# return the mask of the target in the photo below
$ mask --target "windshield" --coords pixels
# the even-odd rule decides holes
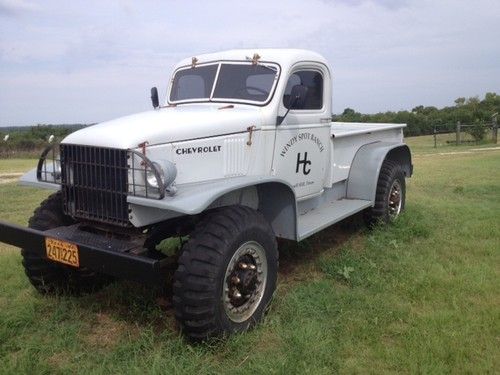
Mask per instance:
[[[170,102],[199,101],[229,101],[251,103],[264,103],[269,99],[276,85],[279,71],[277,65],[271,64],[260,64],[254,65],[250,63],[218,63],[216,64],[204,65],[180,69],[175,73],[170,94]]]

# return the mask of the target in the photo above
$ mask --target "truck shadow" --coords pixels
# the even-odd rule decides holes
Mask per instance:
[[[135,328],[152,328],[155,333],[169,332],[176,333],[180,331],[175,319],[172,301],[171,279],[172,273],[169,278],[170,282],[162,287],[155,287],[130,281],[117,280],[99,292],[79,298],[77,303],[81,309],[88,309],[90,313],[106,314]],[[331,226],[299,243],[293,241],[279,240],[278,244],[280,255],[280,259],[278,283],[279,293],[285,293],[294,283],[312,279],[322,273],[317,266],[317,260],[324,256],[334,256],[338,254],[344,244],[354,235],[361,232],[365,229],[361,213]]]
[[[363,214],[359,213],[352,216],[319,232],[305,240],[300,242],[282,240],[278,241],[280,258],[279,272],[280,282],[287,282],[300,281],[306,279],[311,279],[316,271],[316,261],[323,256],[327,254],[331,256],[339,253],[343,245],[354,235],[361,232],[366,229],[363,219]]]

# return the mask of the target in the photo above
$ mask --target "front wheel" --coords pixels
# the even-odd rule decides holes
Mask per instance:
[[[98,290],[107,284],[111,278],[85,268],[74,268],[51,261],[41,256],[36,252],[29,248],[25,248],[21,250],[22,262],[27,276],[32,285],[42,294],[48,294],[67,293],[76,295],[90,293]],[[50,229],[62,226],[66,226],[74,223],[72,219],[63,213],[62,204],[62,195],[60,191],[51,195],[44,201],[40,205],[29,220],[29,227],[35,229],[44,231]]]
[[[177,270],[174,276],[174,304],[176,316],[185,334],[192,340],[201,340],[211,337],[220,337],[231,333],[246,331],[261,320],[272,297],[276,286],[278,263],[278,254],[275,236],[269,224],[259,212],[244,206],[232,206],[220,209],[206,216],[193,231],[188,242],[184,245]]]
[[[385,160],[382,165],[379,176],[376,192],[375,205],[366,212],[365,219],[368,225],[372,226],[377,223],[381,223],[385,224],[398,217],[400,213],[404,210],[406,193],[405,176],[403,169],[399,163],[389,160]]]

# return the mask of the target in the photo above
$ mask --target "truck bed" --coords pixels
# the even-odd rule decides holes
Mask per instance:
[[[382,123],[364,123],[342,122],[331,122],[331,136],[334,138],[338,138],[350,136],[355,135],[366,134],[370,134],[374,132],[384,131],[392,129],[397,129],[406,127],[406,124]]]
[[[349,174],[351,163],[356,153],[361,146],[371,143],[378,142],[388,142],[403,143],[403,129],[407,124],[370,123],[331,122],[331,129],[330,129],[332,148],[330,165],[332,166],[331,175],[329,182],[330,186],[336,183],[347,179]]]

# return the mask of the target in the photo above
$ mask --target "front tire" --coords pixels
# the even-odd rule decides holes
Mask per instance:
[[[378,223],[385,224],[397,218],[404,209],[406,195],[405,176],[404,172],[400,164],[391,160],[385,160],[382,165],[379,176],[376,192],[375,205],[365,213],[365,220],[370,227]]]
[[[230,206],[215,211],[207,216],[197,226],[191,235],[189,240],[183,247],[173,284],[175,313],[183,331],[191,340],[197,341],[213,337],[218,337],[237,332],[244,332],[261,320],[270,302],[276,286],[278,263],[278,252],[275,236],[269,224],[259,212],[245,206]]]
[[[38,292],[45,294],[55,294],[59,293],[82,294],[94,292],[101,288],[109,282],[110,278],[88,269],[84,268],[75,268],[56,263],[39,256],[37,253],[30,249],[26,248],[21,250],[23,260],[22,261],[28,279]],[[29,227],[35,229],[44,231],[58,227],[70,225],[75,222],[63,213],[62,204],[62,194],[58,192],[51,195],[44,201],[40,205],[34,212],[33,216],[29,219]]]

